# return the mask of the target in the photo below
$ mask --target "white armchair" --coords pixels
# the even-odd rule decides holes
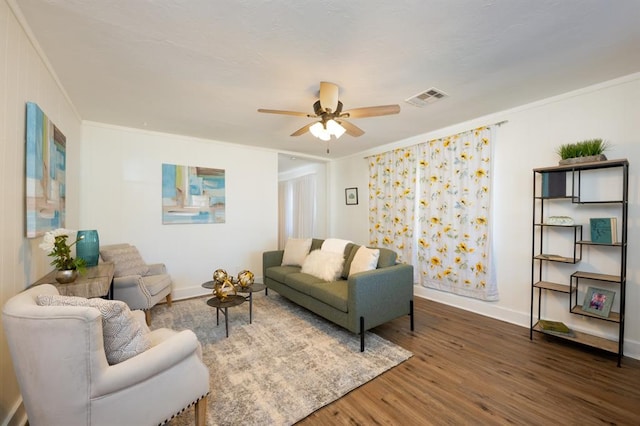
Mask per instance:
[[[151,323],[151,308],[164,299],[170,307],[173,299],[171,298],[172,284],[171,276],[167,273],[165,265],[161,263],[153,264],[146,264],[135,246],[127,244],[116,244],[100,247],[100,255],[104,261],[110,261],[115,264],[114,285],[114,299],[124,301],[132,310],[137,309],[144,310],[147,324]]]
[[[150,333],[151,347],[143,352],[114,365],[109,365],[105,353],[101,312],[94,307],[80,306],[38,306],[37,295],[58,295],[57,289],[48,283],[30,288],[8,300],[3,309],[3,320],[6,336],[30,425],[160,425],[195,403],[196,425],[204,425],[206,421],[206,402],[209,389],[209,373],[201,358],[201,347],[194,333],[189,330],[178,332],[168,329],[148,330],[140,311],[135,311],[136,320]]]

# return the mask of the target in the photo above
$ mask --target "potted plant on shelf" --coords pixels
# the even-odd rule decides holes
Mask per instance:
[[[574,143],[564,144],[559,147],[556,152],[562,159],[558,162],[561,165],[577,163],[603,161],[608,159],[603,153],[611,146],[608,143],[599,138]]]
[[[77,277],[78,273],[84,272],[86,265],[85,260],[81,258],[73,258],[71,255],[71,247],[84,237],[81,236],[69,245],[67,241],[69,236],[73,231],[62,228],[59,228],[52,231],[45,232],[44,241],[38,246],[45,251],[48,252],[48,256],[54,257],[50,264],[56,267],[57,272],[56,279],[59,283],[69,283],[74,281]]]

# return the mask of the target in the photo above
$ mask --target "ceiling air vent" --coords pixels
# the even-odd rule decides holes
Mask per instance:
[[[449,95],[435,88],[431,88],[427,90],[409,98],[404,101],[410,104],[419,107],[424,107],[441,99]]]

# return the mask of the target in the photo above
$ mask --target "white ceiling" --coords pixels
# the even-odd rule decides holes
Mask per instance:
[[[276,149],[319,157],[338,158],[480,116],[640,71],[640,0],[263,0],[8,0],[20,10],[82,118],[93,121]],[[345,109],[385,104],[401,104],[400,115],[352,120],[367,133],[357,139],[346,135],[331,144],[331,153],[326,155],[326,144],[307,134],[296,138],[289,135],[312,119],[257,113],[257,108],[292,110],[312,113],[320,81],[332,81],[341,87],[340,97]],[[407,104],[404,100],[434,86],[450,96],[423,109]]]

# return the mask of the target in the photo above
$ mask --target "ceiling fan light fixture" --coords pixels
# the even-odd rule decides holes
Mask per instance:
[[[323,122],[316,122],[316,123],[309,127],[309,131],[311,132],[314,137],[321,138],[322,133],[323,134],[327,132],[322,123]]]
[[[346,131],[346,129],[341,125],[337,122],[335,120],[331,119],[332,120],[328,120],[326,126],[328,133],[334,135],[337,139],[341,137]]]

